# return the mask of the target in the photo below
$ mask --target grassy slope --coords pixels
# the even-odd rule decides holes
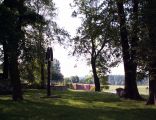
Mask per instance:
[[[74,91],[58,92],[52,93],[58,95],[62,97],[57,99],[51,98],[40,98],[45,95],[43,91],[36,90],[32,90],[25,93],[25,99],[24,101],[19,103],[11,101],[9,97],[0,96],[0,120],[155,120],[156,116],[156,107],[154,106],[147,106],[143,104],[146,102],[141,102],[126,100],[119,99],[118,97],[112,94],[105,93],[83,92],[79,91],[79,92]]]

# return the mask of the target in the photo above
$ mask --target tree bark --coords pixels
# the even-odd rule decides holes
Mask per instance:
[[[50,89],[51,91],[50,86],[51,88],[50,83],[50,72],[51,74],[50,70],[51,66],[51,62],[52,61],[48,60],[48,64],[47,69],[48,73],[47,82],[47,95],[48,97],[51,96],[51,92]]]
[[[13,20],[15,21],[11,23],[14,24],[15,24],[16,27],[13,30],[15,31],[9,31],[12,32],[7,35],[9,35],[7,39],[8,45],[7,44],[8,50],[9,66],[9,72],[11,80],[12,90],[12,99],[15,101],[19,101],[23,100],[23,96],[21,84],[19,71],[18,66],[18,62],[19,50],[20,52],[19,48],[19,44],[21,39],[24,38],[24,35],[21,29],[22,27],[22,21],[21,17],[23,16],[24,0],[16,1],[15,0],[16,4],[19,3],[17,6],[11,6],[12,1],[5,0],[3,3],[11,10],[16,13],[17,12],[19,12],[19,16],[17,18],[17,15],[13,14],[12,14],[16,20]]]
[[[156,35],[155,33],[156,29],[152,24],[148,26],[150,27],[149,32],[150,41],[149,41],[151,45],[150,49],[149,62],[149,97],[146,104],[149,105],[156,105],[156,53],[155,55],[156,47],[156,42],[155,37],[156,39]]]
[[[96,69],[96,62],[95,58],[92,57],[91,60],[92,70],[94,79],[95,87],[95,91],[100,91],[100,84],[99,80]]]
[[[156,104],[156,63],[154,60],[150,67],[151,70],[149,72],[150,76],[149,74],[150,77],[149,82],[149,97],[146,104],[149,105],[151,105]]]
[[[149,37],[148,44],[151,46],[148,46],[149,52],[148,50],[149,54],[149,62],[148,60],[149,64],[149,97],[147,101],[147,105],[155,104],[156,106],[156,22],[155,24],[156,18],[156,13],[155,15],[156,7],[156,1],[154,0],[150,0],[148,1],[146,0],[146,6],[144,6],[145,8],[145,20],[146,18],[145,22],[147,26],[149,35]]]
[[[123,1],[121,0],[122,1],[117,1],[118,15],[120,26],[120,32],[121,40],[122,50],[124,66],[125,74],[125,98],[132,99],[136,100],[141,99],[141,98],[138,91],[136,81],[136,69],[137,65],[135,63],[134,65],[134,60],[132,59],[131,58],[129,42],[128,38],[128,34],[126,26],[126,22],[124,10],[123,3]]]
[[[44,69],[44,63],[41,63],[41,87],[42,89],[45,88],[45,82]]]
[[[9,67],[8,54],[7,46],[6,43],[3,43],[3,48],[4,56],[3,69],[3,77],[4,79],[8,79]]]
[[[139,93],[138,90],[136,80],[136,67],[137,66],[133,65],[128,64],[128,66],[126,63],[126,67],[127,67],[125,71],[125,96],[124,94],[125,98],[137,100],[142,100],[142,98]]]
[[[20,78],[18,66],[18,55],[17,50],[18,52],[17,48],[19,47],[16,47],[17,45],[16,46],[12,45],[11,48],[13,49],[10,49],[9,60],[9,69],[11,80],[13,93],[12,94],[12,99],[15,101],[19,101],[23,100],[22,94],[23,96],[22,90]]]

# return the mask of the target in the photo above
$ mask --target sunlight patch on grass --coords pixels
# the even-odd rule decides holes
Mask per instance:
[[[58,105],[66,105],[79,108],[88,108],[88,103],[84,102],[85,101],[75,100],[66,99],[63,99],[59,100],[53,101],[55,102],[51,104]]]

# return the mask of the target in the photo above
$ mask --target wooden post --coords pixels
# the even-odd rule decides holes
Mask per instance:
[[[51,65],[51,61],[48,60],[48,64],[47,69],[48,73],[47,82],[47,96],[51,96],[51,95],[50,86],[51,88],[50,81],[50,75],[51,71],[50,73],[51,69],[50,71]]]

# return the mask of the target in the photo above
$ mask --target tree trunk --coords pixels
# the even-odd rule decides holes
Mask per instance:
[[[11,32],[14,32],[10,34],[9,32],[8,36],[9,35],[7,39],[8,40],[7,42],[9,43],[7,43],[9,63],[9,71],[11,80],[12,90],[12,99],[15,101],[19,101],[23,100],[21,83],[20,78],[18,66],[19,47],[19,43],[22,38],[24,38],[24,35],[21,29],[22,25],[22,21],[21,17],[24,15],[22,14],[25,9],[22,8],[26,8],[24,6],[24,0],[16,1],[19,2],[18,6],[16,6],[16,9],[9,5],[11,1],[5,0],[4,3],[8,9],[12,10],[12,12],[16,12],[18,13],[19,11],[19,16],[18,16],[14,14],[12,14],[16,20],[14,20],[15,26],[14,31]]]
[[[126,64],[126,68],[127,68],[125,71],[125,98],[137,100],[142,100],[142,98],[139,94],[136,81],[136,66],[134,65]]]
[[[18,47],[12,45],[12,48],[14,49],[10,49],[9,60],[9,69],[11,80],[13,92],[12,95],[12,99],[15,101],[19,101],[23,100],[22,93],[21,83],[20,78],[18,66],[18,56],[17,49]]]
[[[3,77],[4,79],[8,79],[9,66],[8,55],[7,45],[5,44],[3,44],[4,60],[3,65]]]
[[[156,60],[155,62],[156,56],[154,55],[152,55],[151,58],[153,57],[153,59],[151,59],[149,66],[150,67],[149,74],[149,97],[146,104],[149,105],[156,104]],[[155,60],[154,58],[155,56]]]
[[[139,99],[141,98],[138,92],[136,81],[136,67],[137,67],[135,63],[134,65],[133,59],[132,61],[130,53],[130,48],[128,38],[128,34],[126,26],[126,22],[124,10],[123,3],[123,1],[117,1],[118,13],[119,20],[120,26],[120,32],[121,40],[122,50],[124,66],[125,74],[125,98],[138,100]]]
[[[149,97],[146,104],[149,105],[156,104],[156,64],[155,60],[153,65],[152,63],[151,69],[149,75],[150,73],[149,86]]]
[[[95,91],[100,91],[100,84],[99,80],[96,69],[96,63],[95,58],[92,58],[91,60],[92,70],[94,79],[95,87]]]
[[[148,49],[149,49],[149,62],[148,60],[149,64],[149,98],[147,102],[147,105],[151,104],[155,104],[156,106],[156,22],[155,24],[156,18],[156,13],[155,15],[156,7],[156,1],[154,0],[150,0],[148,1],[146,0],[146,6],[144,6],[145,8],[145,20],[146,18],[145,22],[147,26],[149,35],[150,40],[149,38],[148,43],[150,45]]]
[[[41,63],[41,87],[42,89],[45,88],[45,80],[44,77],[45,79],[44,72],[44,63]]]
[[[52,61],[48,60],[48,64],[47,69],[48,73],[47,82],[47,95],[48,97],[51,96],[51,92],[50,89],[51,91],[50,86],[51,88],[50,83],[50,72],[51,74],[50,70],[51,66],[51,62]]]

